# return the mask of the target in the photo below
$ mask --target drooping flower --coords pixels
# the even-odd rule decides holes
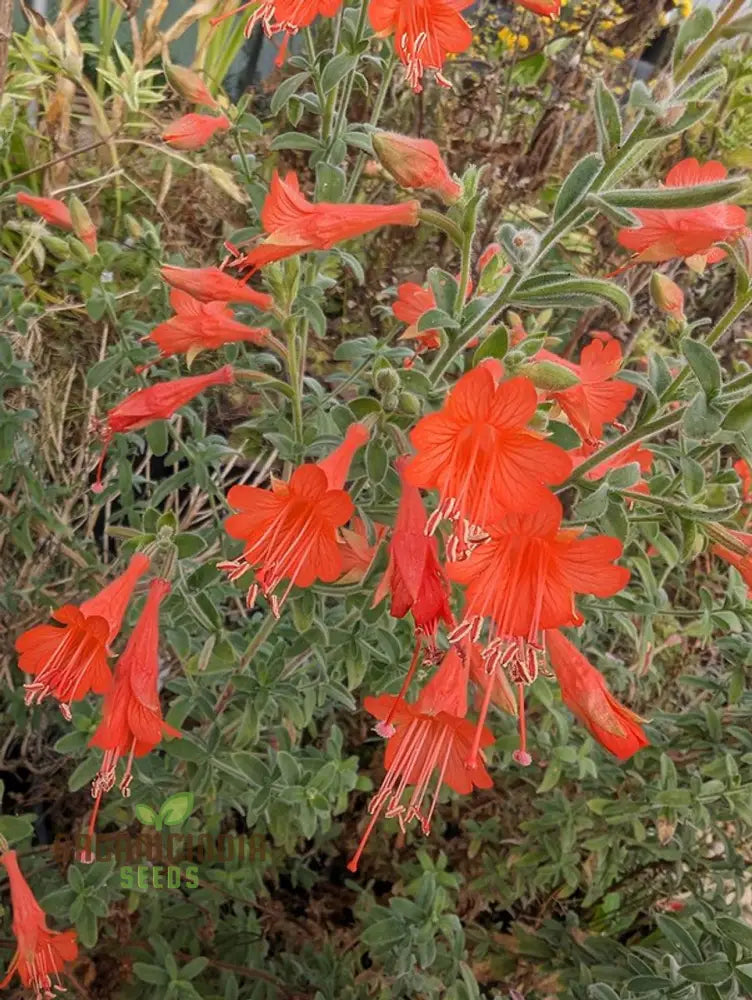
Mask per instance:
[[[682,290],[672,279],[656,270],[652,273],[650,284],[651,297],[656,305],[662,312],[675,319],[681,321],[685,320],[684,311],[684,294]]]
[[[579,365],[545,350],[538,353],[537,358],[552,360],[574,372],[578,377],[580,383],[567,388],[548,393],[549,397],[555,400],[567,416],[570,422],[585,443],[593,443],[601,440],[604,426],[621,415],[636,391],[636,386],[614,378],[622,366],[622,350],[619,342],[611,338],[605,341],[594,336],[592,341],[583,349]]]
[[[440,339],[439,330],[431,329],[419,332],[417,328],[418,322],[423,315],[430,310],[436,308],[436,300],[432,290],[413,282],[407,282],[399,285],[397,291],[397,298],[392,306],[395,317],[402,322],[408,324],[407,328],[400,334],[399,339],[417,340],[418,344],[416,350],[418,354],[428,350],[437,349],[440,345]]]
[[[218,564],[220,569],[227,571],[231,580],[236,580],[250,570],[255,570],[255,581],[248,590],[247,605],[252,608],[259,590],[270,600],[272,612],[276,617],[293,586],[308,587],[317,579],[332,583],[342,575],[343,560],[338,531],[352,516],[354,504],[343,487],[354,452],[368,440],[369,432],[363,424],[354,424],[348,430],[345,440],[331,455],[316,464],[308,463],[297,467],[288,483],[273,477],[270,490],[246,486],[233,486],[227,494],[228,504],[239,512],[226,518],[225,529],[229,535],[244,541],[244,550],[240,558]],[[289,581],[281,596],[273,592],[283,580]]]
[[[451,556],[457,558],[483,536],[482,529],[505,511],[530,509],[549,495],[545,485],[562,482],[572,470],[571,459],[565,451],[526,426],[537,409],[537,394],[534,385],[524,377],[516,377],[497,384],[494,375],[499,364],[484,363],[460,378],[450,392],[441,410],[421,418],[409,437],[417,452],[406,469],[406,479],[418,488],[439,490],[441,503],[429,520],[429,530],[433,531],[443,517],[455,520],[455,536],[460,540],[453,544]]]
[[[458,54],[464,51],[472,44],[472,30],[459,12],[470,6],[471,0],[370,0],[368,14],[372,28],[378,37],[386,37],[393,34],[396,54],[405,67],[407,84],[417,93],[421,91],[424,72],[433,70],[438,84],[445,87],[451,86],[442,72],[444,62],[450,53]]]
[[[539,16],[555,19],[559,17],[561,6],[561,0],[516,0],[517,3]]]
[[[748,589],[748,594],[752,599],[752,533],[730,530],[729,532],[741,546],[745,547],[747,551],[743,554],[718,543],[712,547],[712,552],[723,559],[739,571]]]
[[[649,743],[637,715],[619,702],[610,692],[602,675],[572,643],[558,629],[546,632],[546,646],[550,662],[559,684],[564,702],[601,745],[621,760],[625,760]]]
[[[169,124],[162,134],[162,139],[172,147],[181,150],[195,150],[202,147],[220,130],[228,130],[232,125],[225,115],[214,116],[196,113],[191,113],[181,117]]]
[[[468,662],[458,649],[451,649],[412,705],[394,696],[369,697],[364,700],[365,709],[379,721],[392,717],[394,728],[385,751],[386,775],[377,794],[371,800],[368,807],[370,819],[356,851],[346,867],[354,873],[370,834],[382,813],[388,818],[396,817],[403,831],[416,818],[424,833],[428,835],[442,786],[446,785],[459,795],[469,794],[474,788],[491,788],[493,783],[479,754],[473,769],[466,765],[474,735],[474,724],[465,718],[467,712]],[[483,727],[477,740],[481,749],[493,743],[493,735]],[[433,773],[438,771],[433,793],[429,790]],[[408,799],[408,786],[413,786]]]
[[[29,207],[49,224],[68,231],[72,231],[73,223],[70,212],[65,203],[58,199],[32,196],[24,192],[19,192],[16,196],[17,204]]]
[[[408,612],[412,612],[416,633],[427,636],[433,646],[440,621],[450,626],[453,622],[449,600],[450,594],[447,580],[438,558],[438,546],[435,538],[426,534],[427,518],[419,490],[405,479],[406,458],[400,457],[396,463],[402,490],[396,519],[389,545],[389,563],[374,595],[373,606],[377,605],[389,593],[391,597],[390,614],[395,618],[403,618]]]
[[[449,578],[466,586],[465,619],[449,637],[452,642],[479,637],[485,618],[491,622],[493,636],[483,652],[488,681],[478,725],[483,723],[491,695],[490,688],[497,667],[504,666],[511,681],[519,685],[520,747],[515,756],[519,763],[530,763],[525,744],[523,686],[533,681],[538,673],[543,630],[582,623],[574,602],[577,593],[609,598],[625,586],[630,576],[628,569],[613,564],[622,554],[622,542],[610,536],[581,537],[581,529],[561,528],[562,508],[558,500],[551,494],[527,512],[507,514],[486,528],[487,538],[465,561],[447,564]]]
[[[24,988],[33,990],[35,1000],[43,1000],[57,996],[65,991],[59,976],[66,963],[74,961],[78,954],[78,949],[75,930],[71,929],[61,932],[52,931],[47,926],[45,913],[39,905],[19,866],[16,851],[6,850],[0,857],[0,863],[5,867],[9,882],[13,915],[12,930],[17,942],[17,948],[0,988],[6,988],[16,971]]]
[[[309,202],[301,192],[296,174],[289,171],[284,181],[275,170],[261,214],[261,221],[267,236],[262,242],[233,262],[233,266],[252,272],[270,263],[305,252],[330,249],[339,242],[357,237],[385,225],[417,226],[420,204],[414,200],[388,205],[374,205],[351,203]]]
[[[96,595],[78,606],[66,605],[53,612],[52,616],[63,628],[52,625],[38,625],[25,632],[16,640],[15,648],[19,655],[19,669],[34,676],[35,680],[25,686],[25,704],[39,703],[50,694],[58,701],[63,715],[70,720],[70,704],[85,697],[89,690],[101,695],[109,688],[112,680],[107,661],[109,646],[120,631],[122,620],[136,584],[149,567],[149,558],[140,552],[132,557],[126,570]]]
[[[167,284],[188,294],[200,301],[206,303],[217,301],[228,303],[245,303],[253,305],[264,311],[272,310],[274,304],[272,296],[256,290],[217,267],[201,268],[186,268],[170,265],[163,265],[159,271]]]
[[[353,517],[349,528],[341,528],[339,533],[341,538],[339,545],[342,558],[342,575],[337,579],[338,584],[360,583],[367,575],[375,559],[387,529],[384,525],[376,523],[374,527],[375,540],[372,544],[369,540],[365,523],[358,517]]]
[[[438,146],[431,140],[414,138],[391,132],[375,132],[372,137],[372,145],[381,164],[401,187],[406,189],[425,190],[437,193],[449,204],[456,202],[462,194],[462,185],[453,179],[441,156]]]
[[[661,262],[684,257],[692,268],[702,270],[707,263],[714,263],[724,258],[726,253],[714,244],[733,241],[747,231],[745,209],[740,206],[718,203],[700,208],[678,209],[633,209],[632,213],[640,223],[639,227],[620,229],[617,235],[620,244],[634,253],[633,262]],[[667,187],[687,187],[726,179],[726,168],[718,161],[709,161],[702,165],[694,158],[688,158],[675,165],[667,175],[665,183]]]
[[[733,463],[733,468],[741,479],[742,499],[746,502],[752,502],[752,470],[747,462],[742,458]]]
[[[110,410],[103,422],[102,437],[103,445],[97,471],[97,479],[92,489],[96,492],[101,492],[103,488],[101,474],[108,446],[114,435],[141,429],[155,421],[168,418],[207,388],[222,384],[227,385],[233,383],[234,375],[231,365],[227,365],[217,370],[206,374],[179,378],[156,384],[132,393]]]
[[[178,289],[172,289],[170,296],[170,303],[176,314],[153,329],[143,340],[153,341],[160,350],[160,358],[186,353],[192,358],[202,350],[212,350],[234,342],[250,342],[259,346],[263,345],[270,332],[266,327],[251,327],[236,320],[225,302],[217,301],[205,303]]]

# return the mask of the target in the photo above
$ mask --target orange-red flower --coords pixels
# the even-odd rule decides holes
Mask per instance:
[[[752,534],[731,529],[730,533],[742,546],[746,546],[747,550],[745,555],[718,544],[712,546],[712,552],[722,558],[739,571],[747,586],[750,598],[752,598]]]
[[[170,303],[176,314],[157,326],[143,339],[152,341],[159,347],[161,358],[179,354],[188,354],[194,357],[200,350],[211,350],[233,342],[250,342],[259,346],[263,345],[270,332],[266,327],[256,328],[237,321],[225,302],[217,301],[205,303],[178,289],[173,289],[170,295]]]
[[[16,852],[9,849],[0,855],[0,862],[6,869],[9,881],[13,916],[12,929],[17,942],[17,948],[5,977],[0,984],[0,988],[6,988],[16,971],[23,987],[33,989],[35,1000],[56,996],[64,991],[59,975],[66,963],[74,961],[78,954],[75,930],[71,929],[61,932],[52,931],[47,926],[45,913],[37,902],[19,867]]]
[[[330,17],[335,16],[343,0],[263,0],[259,3],[255,0],[250,0],[238,7],[218,17],[212,19],[211,24],[215,25],[227,18],[249,7],[256,7],[244,26],[244,36],[249,38],[257,24],[261,24],[267,38],[277,31],[284,31],[289,35],[295,34],[302,28],[310,26],[317,16]]]
[[[455,649],[451,649],[413,704],[388,695],[366,698],[363,706],[379,721],[391,717],[395,728],[387,743],[385,758],[386,775],[377,794],[370,801],[368,811],[371,817],[357,849],[347,867],[355,872],[367,841],[382,811],[387,818],[396,817],[402,830],[416,818],[423,832],[428,835],[442,786],[446,785],[458,794],[468,794],[475,788],[491,788],[492,781],[481,758],[472,769],[466,765],[475,727],[465,718],[467,711],[468,661]],[[479,745],[485,748],[493,743],[493,735],[485,728],[480,732]],[[433,794],[428,791],[434,771],[438,771]],[[405,803],[408,786],[414,786]]]
[[[108,647],[120,631],[122,620],[136,584],[149,567],[149,559],[140,552],[132,557],[126,570],[96,595],[78,606],[66,605],[53,612],[52,617],[64,627],[38,625],[25,632],[16,640],[15,648],[19,655],[19,669],[36,677],[32,683],[25,685],[27,705],[41,701],[50,694],[57,699],[64,716],[70,720],[70,703],[84,698],[90,690],[102,695],[109,687],[112,679],[107,662]]]
[[[558,630],[546,632],[546,646],[550,662],[558,681],[564,702],[601,745],[621,760],[625,760],[649,743],[637,715],[619,702],[610,692],[602,675],[572,643]]]
[[[253,606],[259,590],[269,599],[273,615],[279,616],[280,609],[293,586],[308,587],[317,579],[331,583],[342,575],[343,560],[338,531],[352,516],[354,504],[343,487],[353,455],[368,439],[368,430],[360,423],[349,428],[344,442],[323,461],[298,466],[288,483],[273,477],[270,490],[246,486],[233,486],[227,496],[228,504],[239,512],[226,518],[225,529],[229,535],[244,542],[243,555],[236,560],[220,563],[219,568],[228,571],[230,580],[238,579],[250,570],[255,570],[255,581],[248,591],[247,604]],[[284,579],[289,582],[281,597],[273,592]]]
[[[141,429],[157,420],[166,419],[204,390],[214,385],[231,384],[234,378],[233,368],[228,365],[204,375],[183,377],[156,384],[132,393],[110,410],[104,420],[102,433],[103,445],[97,472],[97,479],[92,489],[96,492],[101,492],[103,488],[101,474],[108,446],[114,435]]]
[[[406,282],[399,285],[397,291],[397,298],[392,306],[395,317],[402,322],[408,324],[407,328],[401,333],[399,339],[412,339],[418,341],[417,354],[429,350],[437,349],[440,345],[439,330],[431,329],[419,332],[417,328],[418,322],[423,315],[430,310],[436,308],[436,300],[432,290],[413,282]]]
[[[746,502],[752,502],[752,470],[747,462],[743,459],[739,459],[734,463],[733,467],[739,476],[741,480],[742,499]]]
[[[275,170],[261,214],[261,220],[267,236],[261,243],[233,262],[233,266],[253,271],[270,263],[305,252],[330,249],[339,242],[357,237],[385,225],[417,226],[420,204],[414,200],[388,205],[374,205],[347,203],[309,202],[301,192],[296,174],[289,171],[284,181]]]
[[[488,265],[496,256],[501,254],[502,250],[501,245],[497,242],[492,242],[487,246],[478,259],[477,265],[477,269],[479,273],[485,270]]]
[[[537,393],[532,383],[524,377],[516,377],[497,384],[494,375],[499,369],[498,364],[485,363],[461,377],[450,392],[441,410],[422,418],[409,436],[417,452],[407,468],[406,479],[422,489],[438,489],[441,503],[429,520],[429,529],[433,531],[443,517],[454,519],[457,542],[452,543],[451,558],[456,558],[483,535],[477,532],[506,511],[531,509],[549,495],[545,485],[562,482],[572,470],[571,458],[565,451],[526,426],[533,416],[537,405]]]
[[[368,14],[374,32],[381,38],[394,34],[395,51],[406,69],[406,80],[415,92],[421,92],[423,75],[428,70],[434,71],[436,80],[441,86],[450,87],[449,81],[441,73],[448,54],[464,52],[472,42],[472,30],[459,12],[469,6],[472,0],[370,0]]]
[[[619,417],[635,394],[636,387],[632,384],[614,379],[622,364],[622,352],[620,343],[614,339],[602,340],[594,335],[594,339],[583,349],[579,365],[545,350],[538,353],[537,357],[553,361],[573,371],[579,378],[579,384],[546,394],[558,403],[567,416],[571,424],[586,444],[599,441],[603,434],[604,425]]]
[[[162,133],[162,139],[172,147],[181,150],[196,150],[205,145],[214,135],[219,130],[229,130],[230,122],[225,115],[214,116],[196,113],[189,113],[172,122]]]
[[[557,19],[560,13],[561,5],[561,0],[517,0],[515,1],[525,8],[540,16]]]
[[[245,303],[253,305],[265,312],[273,308],[273,297],[256,290],[217,267],[201,268],[186,268],[164,264],[159,271],[167,284],[188,294],[200,301],[206,303],[217,301],[229,303]]]
[[[451,175],[441,156],[438,146],[431,140],[414,138],[391,132],[377,132],[372,137],[373,148],[380,162],[399,185],[405,189],[428,190],[439,194],[449,204],[456,202],[462,194],[462,187]]]
[[[505,667],[511,681],[518,684],[521,745],[515,756],[519,763],[531,763],[525,744],[525,724],[523,686],[537,678],[543,630],[582,623],[574,602],[576,593],[608,598],[623,588],[629,580],[629,570],[613,564],[623,551],[619,539],[606,536],[581,537],[581,529],[562,529],[562,504],[550,495],[527,513],[509,513],[486,528],[487,538],[464,562],[448,564],[447,571],[450,578],[466,586],[465,619],[449,637],[452,642],[479,637],[484,618],[492,623],[492,637],[483,654],[487,678],[479,725],[484,722],[491,696],[493,678],[498,667]],[[469,758],[472,764],[478,744]]]
[[[634,252],[633,261],[663,262],[675,258],[685,258],[692,268],[702,270],[707,263],[714,263],[726,257],[725,251],[715,246],[718,242],[734,240],[746,232],[746,211],[740,206],[719,203],[700,208],[686,209],[633,209],[632,213],[640,223],[640,227],[620,229],[617,237],[622,246]],[[687,187],[722,180],[728,175],[725,168],[719,161],[709,161],[701,166],[695,158],[688,158],[675,165],[667,175],[665,183],[667,187]]]
[[[59,228],[69,231],[73,230],[73,223],[70,211],[63,201],[57,199],[33,196],[20,191],[16,196],[17,204],[29,207],[48,223]]]
[[[147,755],[159,743],[164,735],[180,737],[180,732],[163,721],[158,693],[159,662],[158,658],[160,605],[171,589],[169,581],[159,578],[150,583],[148,596],[124,651],[116,664],[114,683],[105,696],[102,719],[89,744],[104,751],[103,763],[92,785],[92,794],[99,802],[101,795],[113,789],[116,779],[116,766],[121,757],[127,757],[126,767],[119,786],[124,796],[129,796],[133,759]],[[94,816],[89,832],[93,832]]]
[[[377,605],[387,594],[391,595],[390,615],[401,619],[411,610],[417,634],[425,635],[434,644],[439,621],[452,625],[453,619],[449,603],[449,586],[439,560],[436,539],[426,534],[427,519],[419,490],[405,479],[406,458],[398,458],[396,465],[400,478],[402,489],[397,515],[389,546],[389,563],[374,596],[373,606]]]
[[[365,523],[358,517],[353,517],[349,528],[341,528],[339,533],[341,538],[339,545],[342,557],[342,575],[337,579],[338,584],[360,583],[367,575],[375,559],[382,541],[387,529],[384,525],[376,523],[374,527],[375,539],[373,545],[369,540]]]

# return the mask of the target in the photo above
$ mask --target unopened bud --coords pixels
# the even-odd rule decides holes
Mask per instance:
[[[680,321],[684,321],[684,294],[681,288],[670,278],[656,270],[652,274],[650,284],[650,290],[653,301],[660,310],[670,316]]]
[[[374,372],[373,377],[374,386],[379,393],[392,393],[399,389],[400,385],[400,377],[398,372],[390,367],[384,367]]]
[[[399,407],[401,411],[412,416],[418,416],[421,412],[421,405],[419,397],[415,394],[411,392],[402,392],[399,396]]]
[[[400,402],[400,396],[395,392],[386,392],[382,398],[382,408],[384,412],[394,412],[399,408]]]
[[[69,202],[69,207],[73,224],[73,230],[76,235],[92,253],[96,253],[97,249],[97,238],[96,229],[87,209],[81,201],[74,195]]]
[[[83,263],[88,263],[91,258],[91,253],[85,244],[75,237],[71,237],[69,241],[70,250],[73,257]]]
[[[581,383],[575,372],[564,366],[553,361],[547,360],[533,361],[521,365],[517,372],[528,378],[537,388],[549,391],[560,391]]]
[[[533,229],[519,229],[508,223],[504,223],[498,231],[498,239],[508,259],[512,264],[523,265],[528,263],[534,257],[539,245],[539,236]]]
[[[195,104],[200,104],[217,110],[219,105],[209,91],[205,82],[192,70],[185,67],[175,65],[165,61],[163,65],[163,71],[169,84],[178,95]]]
[[[62,260],[70,259],[70,249],[67,241],[58,237],[42,234],[41,239],[43,244],[47,250],[55,256]]]
[[[413,138],[390,132],[376,132],[372,138],[372,144],[376,155],[382,165],[402,188],[429,190],[436,192],[448,203],[454,203],[462,196],[462,186],[452,178],[436,144],[430,140]]]
[[[135,240],[139,240],[143,238],[144,234],[144,230],[140,223],[130,214],[126,214],[124,219],[127,230],[130,236]]]

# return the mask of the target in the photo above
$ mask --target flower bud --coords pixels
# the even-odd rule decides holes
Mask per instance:
[[[374,372],[373,377],[374,386],[379,393],[393,393],[400,388],[400,378],[399,373],[390,367],[384,367]]]
[[[656,306],[664,313],[680,321],[684,321],[684,294],[680,287],[670,278],[658,271],[654,271],[651,276],[650,287],[651,296]]]
[[[372,138],[373,148],[381,164],[401,187],[408,189],[422,189],[436,192],[448,203],[456,202],[462,196],[462,186],[452,178],[435,143],[429,140],[413,138],[390,132],[376,132]]]
[[[178,66],[165,61],[163,65],[163,72],[169,84],[177,94],[192,103],[204,105],[213,109],[219,108],[217,102],[209,91],[205,82],[192,70],[182,66]]]
[[[73,230],[76,235],[92,253],[96,253],[97,249],[97,238],[96,229],[86,208],[83,204],[77,197],[73,196],[69,202],[69,206],[71,217],[73,224]]]
[[[518,370],[518,374],[526,376],[537,388],[549,391],[560,391],[579,384],[580,380],[576,374],[568,368],[553,361],[547,360],[533,361],[522,364]]]
[[[419,397],[415,394],[411,392],[402,392],[399,396],[399,407],[402,412],[414,416],[420,415],[421,411],[421,405]]]
[[[395,392],[386,392],[382,399],[382,408],[384,412],[395,412],[399,407],[400,403],[398,394]]]
[[[141,224],[130,214],[126,214],[124,219],[127,231],[134,240],[139,240],[143,238],[144,234],[144,230]]]
[[[58,237],[50,235],[42,234],[41,239],[43,244],[47,250],[55,256],[62,260],[67,260],[70,256],[70,249],[67,241]]]

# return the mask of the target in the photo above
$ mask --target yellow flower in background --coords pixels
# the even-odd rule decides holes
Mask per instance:
[[[692,0],[682,0],[678,5],[682,17],[686,19],[692,14],[693,6]]]
[[[620,46],[616,46],[611,49],[611,56],[617,59],[622,60],[626,58],[626,54],[624,49]]]
[[[529,47],[530,41],[527,35],[523,34],[517,35],[506,26],[498,32],[497,36],[500,42],[508,49],[517,48],[522,51],[526,51]]]

